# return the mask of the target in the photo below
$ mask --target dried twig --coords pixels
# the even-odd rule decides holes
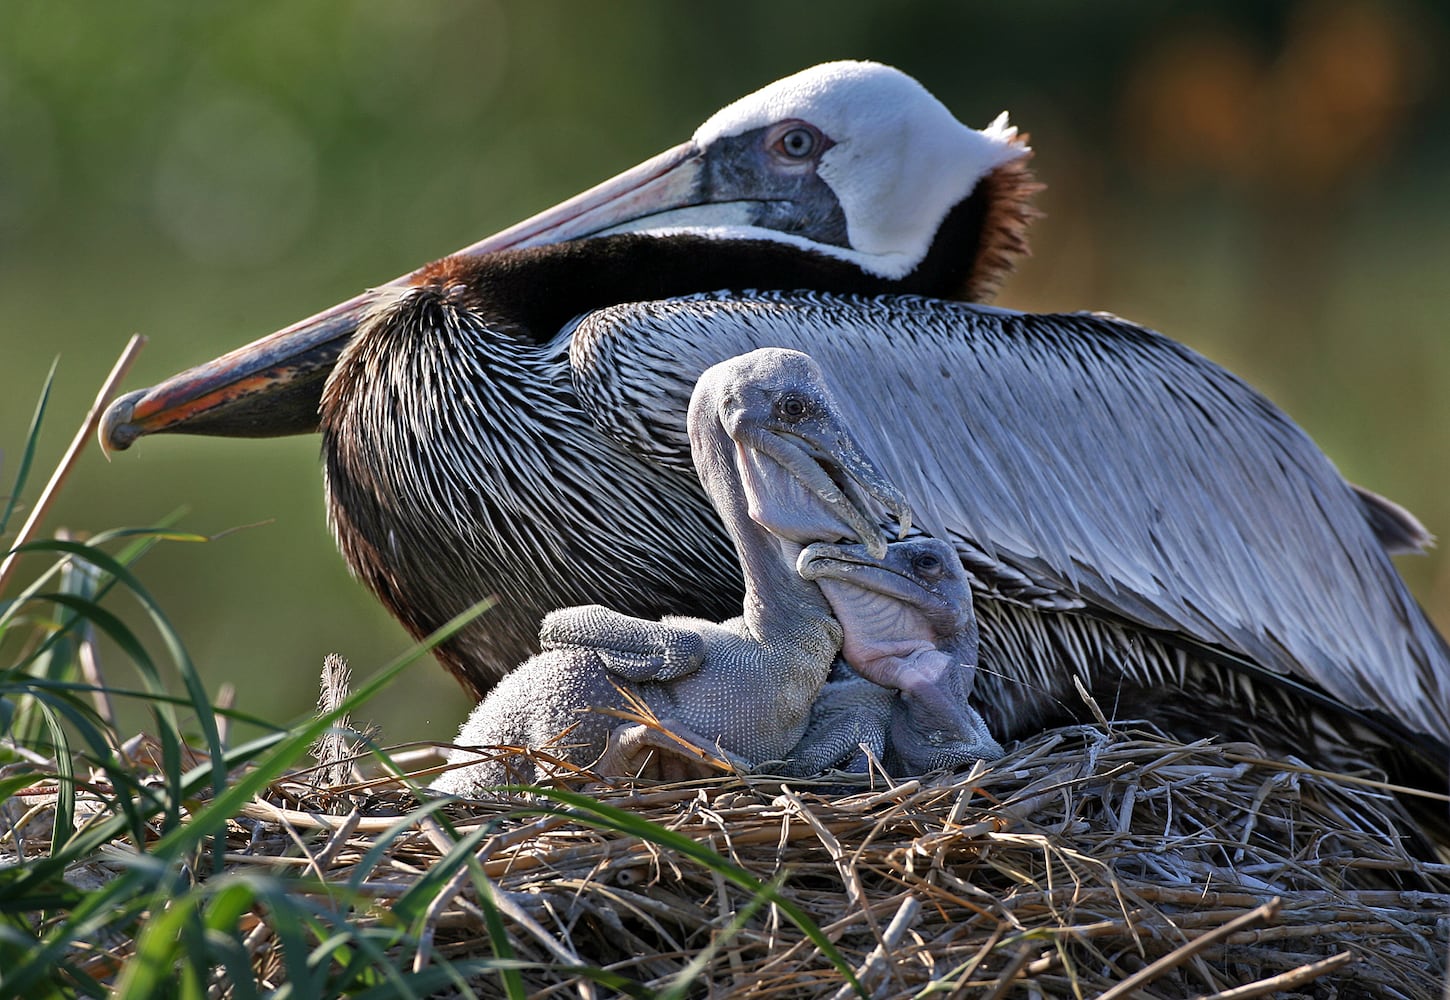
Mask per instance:
[[[1317,962],[1304,965],[1290,971],[1235,988],[1200,998],[1200,1000],[1246,1000],[1300,986],[1348,964],[1354,957],[1347,950]]]
[[[1118,1000],[1129,995],[1161,976],[1169,970],[1179,966],[1212,945],[1227,938],[1237,932],[1272,920],[1277,916],[1281,901],[1276,897],[1268,902],[1200,936],[1191,939],[1161,958],[1101,994],[1098,1000]]]

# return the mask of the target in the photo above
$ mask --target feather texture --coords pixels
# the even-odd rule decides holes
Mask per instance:
[[[905,492],[923,529],[967,546],[978,561],[996,562],[1088,613],[1188,644],[1229,655],[1322,690],[1350,708],[1380,712],[1413,731],[1450,743],[1450,704],[1443,684],[1450,671],[1450,652],[1405,587],[1366,518],[1359,496],[1303,431],[1261,394],[1189,349],[1151,331],[1103,314],[1035,315],[914,297],[859,298],[804,294],[716,295],[609,307],[583,317],[573,328],[570,358],[575,392],[596,428],[650,462],[688,469],[683,413],[697,374],[722,359],[763,345],[796,348],[817,358],[872,455]]]

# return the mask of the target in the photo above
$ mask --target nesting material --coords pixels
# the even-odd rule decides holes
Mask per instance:
[[[1251,746],[1180,745],[1153,732],[1076,728],[1043,734],[978,773],[846,789],[753,777],[648,789],[600,791],[595,796],[707,844],[762,881],[784,876],[780,890],[822,926],[872,996],[914,996],[931,982],[1001,995],[1091,996],[1117,987],[1147,996],[1255,996],[1277,991],[1441,998],[1450,911],[1450,868],[1414,860],[1393,834],[1400,806],[1380,789],[1264,758]],[[535,926],[519,929],[518,949],[539,962],[563,952],[658,985],[704,949],[716,948],[705,973],[713,993],[747,990],[762,996],[833,995],[846,981],[786,918],[766,906],[727,940],[724,929],[751,898],[698,863],[631,838],[545,817],[499,833],[479,853],[493,882]],[[501,807],[459,805],[460,830],[500,815]],[[484,947],[466,926],[452,927],[449,949]]]
[[[871,997],[914,997],[930,984],[983,996],[1384,996],[1441,1000],[1450,921],[1450,867],[1413,858],[1393,831],[1402,820],[1400,804],[1379,787],[1262,757],[1249,745],[1182,745],[1149,730],[1078,727],[1045,733],[1019,745],[989,768],[895,783],[877,777],[843,785],[735,775],[672,785],[587,786],[577,794],[705,845],[797,905],[821,928]],[[848,979],[782,911],[684,852],[613,828],[561,801],[458,802],[389,836],[412,797],[397,787],[319,789],[302,774],[253,801],[232,836],[229,865],[309,873],[339,884],[356,879],[379,908],[409,889],[461,838],[486,826],[477,854],[529,989],[555,996],[611,994],[566,967],[596,965],[657,989],[694,962],[700,966],[688,995],[845,996]],[[421,953],[398,955],[403,966],[427,960],[429,944],[446,957],[491,954],[474,881],[465,869],[437,898]],[[275,961],[276,941],[264,926],[248,935],[260,969]],[[352,919],[376,919],[364,902]]]

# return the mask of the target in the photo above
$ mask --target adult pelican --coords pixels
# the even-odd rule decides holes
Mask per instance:
[[[1450,650],[1411,597],[1385,551],[1423,543],[1423,529],[1402,509],[1346,483],[1311,440],[1272,404],[1227,372],[1163,336],[1101,314],[1029,315],[956,302],[987,299],[1023,251],[1033,189],[1025,143],[1002,117],[982,131],[965,127],[913,79],[877,63],[822,64],[768,86],[712,115],[687,142],[520,225],[112,406],[101,433],[112,449],[158,431],[261,436],[322,430],[330,522],[349,567],[419,637],[482,597],[498,594],[501,606],[441,649],[440,660],[476,695],[532,651],[541,615],[560,606],[599,603],[642,618],[682,612],[717,619],[738,612],[742,586],[728,541],[690,471],[684,416],[695,377],[711,364],[761,345],[808,351],[858,410],[866,443],[912,499],[925,528],[956,543],[978,583],[983,676],[999,676],[997,718],[1007,733],[1051,713],[1051,701],[1072,671],[1119,687],[1197,684],[1186,664],[1213,663],[1214,691],[1257,705],[1250,676],[1273,678],[1402,731],[1450,744]]]

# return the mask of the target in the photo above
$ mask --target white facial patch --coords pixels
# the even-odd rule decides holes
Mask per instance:
[[[978,181],[993,169],[1028,153],[1003,115],[982,131],[965,127],[916,80],[890,67],[870,62],[836,62],[817,66],[776,82],[720,110],[695,131],[694,140],[702,149],[715,140],[795,118],[812,124],[833,142],[820,161],[819,176],[832,188],[846,219],[850,250],[835,253],[889,279],[906,275],[923,259],[948,212],[971,193]]]

